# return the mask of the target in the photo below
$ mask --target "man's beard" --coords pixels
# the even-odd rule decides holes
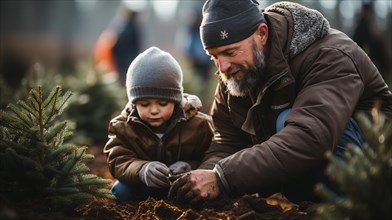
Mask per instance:
[[[253,89],[260,83],[262,72],[265,67],[265,56],[261,49],[258,48],[255,42],[253,44],[253,57],[255,64],[254,66],[246,69],[246,68],[242,66],[232,67],[228,72],[229,74],[225,74],[221,73],[220,75],[222,80],[227,87],[228,92],[233,96],[244,97],[252,92]],[[245,73],[244,78],[240,79],[236,79],[232,77],[230,73],[234,72],[238,70],[238,68]]]

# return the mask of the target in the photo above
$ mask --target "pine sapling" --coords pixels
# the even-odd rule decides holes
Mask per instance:
[[[379,103],[372,110],[370,115],[363,113],[359,113],[356,117],[365,136],[366,142],[361,148],[355,147],[350,147],[346,153],[343,160],[329,154],[328,155],[330,162],[327,168],[327,174],[341,189],[344,195],[338,195],[322,184],[318,184],[316,189],[325,201],[315,208],[317,219],[348,219],[359,220],[382,219],[392,219],[392,122],[383,115],[379,110]]]
[[[95,157],[91,154],[86,153],[87,147],[76,146],[64,141],[73,134],[67,126],[67,121],[59,121],[58,117],[64,109],[72,94],[68,91],[63,94],[60,86],[55,87],[45,99],[40,85],[37,89],[32,89],[26,101],[21,100],[15,105],[9,104],[6,111],[0,111],[0,182],[2,186],[0,191],[3,196],[10,201],[33,200],[41,199],[54,208],[77,206],[98,198],[115,199],[106,186],[111,183],[111,179],[103,179],[91,173],[86,163]]]

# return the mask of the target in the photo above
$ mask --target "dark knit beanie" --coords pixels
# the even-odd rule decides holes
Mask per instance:
[[[130,103],[134,103],[137,99],[152,98],[163,99],[179,103],[181,102],[183,94],[183,88],[182,84],[183,80],[183,74],[180,66],[176,60],[168,53],[163,51],[156,47],[150,47],[150,48],[141,53],[133,60],[128,69],[126,80],[126,86],[128,98]]]
[[[203,19],[200,28],[200,33],[204,48],[206,49],[234,43],[245,39],[253,34],[256,30],[259,24],[265,21],[264,17],[258,8],[258,3],[254,0],[207,0],[203,7]]]

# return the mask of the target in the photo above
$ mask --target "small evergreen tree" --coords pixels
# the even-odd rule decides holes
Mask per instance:
[[[38,85],[38,89],[31,89],[27,101],[18,101],[17,105],[10,104],[7,111],[0,110],[0,180],[1,186],[0,191],[4,200],[15,201],[43,199],[49,207],[60,208],[67,208],[77,206],[98,198],[114,199],[114,197],[106,187],[112,180],[101,178],[91,173],[85,162],[94,159],[93,155],[86,153],[87,147],[79,147],[65,142],[66,138],[72,135],[67,125],[67,121],[58,121],[58,117],[62,112],[71,95],[69,91],[62,95],[60,86],[55,87],[44,100],[42,87]]]
[[[69,141],[77,145],[91,145],[102,146],[107,140],[107,129],[110,119],[119,114],[126,104],[128,100],[126,95],[125,84],[121,85],[117,82],[110,78],[106,77],[105,73],[99,71],[89,64],[82,61],[73,72],[63,72],[59,73],[53,70],[46,68],[37,62],[31,66],[30,71],[26,74],[22,80],[21,86],[17,88],[12,88],[7,85],[0,75],[0,108],[5,108],[8,104],[18,100],[26,100],[30,90],[37,87],[35,85],[40,85],[44,88],[52,88],[59,84],[65,92],[68,90],[73,91],[72,99],[67,103],[67,107],[62,113],[58,120],[72,118],[73,120],[68,122],[68,126],[74,133]],[[42,95],[46,97],[49,94],[50,90],[44,90]]]
[[[360,113],[356,117],[361,127],[366,139],[366,143],[361,148],[355,147],[350,147],[345,155],[344,160],[334,157],[329,152],[328,157],[330,161],[326,171],[328,176],[338,185],[343,192],[344,196],[336,194],[329,189],[324,185],[318,184],[316,189],[325,201],[315,208],[316,219],[334,220],[336,219],[359,220],[382,219],[392,219],[392,133],[392,122],[379,112],[379,103],[372,110],[371,117],[364,113]]]

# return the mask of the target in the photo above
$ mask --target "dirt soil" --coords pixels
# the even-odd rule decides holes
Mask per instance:
[[[268,200],[249,195],[236,199],[222,199],[205,203],[199,207],[189,207],[181,205],[177,205],[165,200],[157,200],[150,198],[144,201],[137,203],[129,203],[117,205],[113,203],[104,203],[97,201],[91,203],[87,205],[76,209],[77,213],[85,219],[162,219],[166,220],[185,219],[260,219],[267,220],[265,219],[307,220],[312,218],[306,211],[310,204],[303,204],[303,206],[293,206],[286,210],[278,205],[271,205],[266,201]]]
[[[182,204],[176,204],[172,201],[166,199],[158,200],[151,198],[141,202],[133,202],[121,204],[117,204],[113,201],[102,200],[94,201],[88,204],[75,209],[62,212],[51,210],[45,207],[41,207],[40,203],[32,201],[30,204],[19,204],[13,213],[20,217],[14,219],[116,219],[144,219],[142,220],[155,219],[171,220],[178,219],[225,219],[229,220],[236,219],[257,219],[264,220],[268,219],[279,220],[308,220],[312,219],[312,214],[307,210],[315,203],[307,202],[303,202],[300,204],[295,204],[288,201],[282,194],[276,194],[268,198],[261,198],[256,195],[248,195],[238,198],[222,198],[218,200],[208,201],[196,207]],[[94,160],[87,165],[91,168],[91,172],[101,177],[114,180],[107,168],[106,159],[102,152],[102,147],[90,147],[88,152],[96,156]],[[2,213],[5,210],[0,210],[0,218]]]

